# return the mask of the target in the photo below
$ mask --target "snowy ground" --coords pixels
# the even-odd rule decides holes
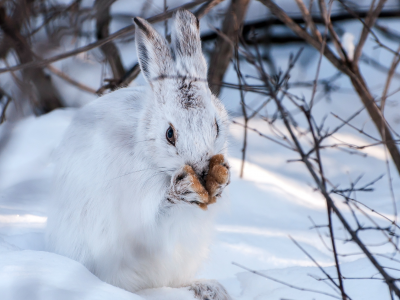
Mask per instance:
[[[249,161],[245,167],[245,178],[239,180],[241,127],[231,125],[231,163],[233,171],[233,179],[230,186],[231,204],[217,221],[215,241],[211,248],[211,255],[199,274],[199,278],[214,278],[220,280],[235,299],[331,299],[331,296],[297,290],[247,272],[232,264],[233,261],[272,277],[302,288],[309,288],[338,296],[324,281],[318,281],[312,277],[324,277],[314,264],[289,240],[289,235],[295,239],[334,277],[335,273],[331,254],[323,245],[314,231],[310,230],[310,217],[317,223],[324,223],[326,219],[326,209],[323,200],[307,183],[310,179],[301,177],[295,179],[283,171],[284,165],[279,166],[279,161],[290,156],[280,149],[267,143],[255,135],[250,135]],[[100,281],[80,264],[64,257],[44,252],[44,230],[46,222],[46,208],[49,200],[48,191],[53,167],[50,161],[51,155],[76,110],[68,109],[56,111],[38,118],[30,117],[16,124],[6,124],[0,128],[0,135],[10,134],[0,160],[0,283],[1,299],[139,299],[139,297]],[[388,297],[387,288],[378,280],[361,281],[347,280],[345,289],[355,299],[384,299]],[[358,256],[343,259],[342,269],[346,277],[369,276],[376,274],[374,268],[364,259],[357,260]],[[192,295],[187,290],[163,289],[142,292],[141,297],[148,299],[191,299]],[[261,121],[255,121],[254,125],[262,128]]]

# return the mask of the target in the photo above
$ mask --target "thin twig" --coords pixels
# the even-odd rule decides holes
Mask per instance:
[[[381,103],[380,108],[383,114],[387,97],[388,92],[390,84],[394,74],[397,67],[400,62],[400,56],[394,56],[391,66],[388,73],[381,99]],[[398,53],[400,53],[400,44],[399,47],[397,50]]]
[[[248,129],[256,133],[260,136],[265,138],[275,143],[280,145],[281,146],[286,148],[287,149],[294,151],[296,149],[294,149],[289,146],[284,144],[279,141],[272,138],[262,133],[256,129],[251,127],[247,126],[247,130]],[[233,120],[232,123],[235,124],[239,125],[243,127],[244,127],[244,125],[240,123]]]
[[[2,124],[5,120],[6,122],[6,111],[8,107],[8,106],[11,102],[13,100],[11,96],[2,89],[0,87],[0,100],[5,97],[6,99],[7,97],[5,104],[3,106],[0,118],[0,124]]]
[[[354,52],[353,63],[356,64],[361,56],[362,50],[369,33],[381,11],[384,5],[387,0],[380,0],[376,7],[377,8],[374,8],[375,4],[375,0],[373,0],[371,4],[369,12],[365,20],[365,24],[361,33],[360,38]]]
[[[321,40],[321,48],[319,52],[320,52],[318,63],[315,77],[313,87],[312,94],[310,102],[310,109],[314,108],[313,107],[315,95],[316,93],[319,76],[320,69],[325,46],[326,46],[326,42],[328,27],[328,22],[329,17],[327,12],[325,12],[326,14],[326,16],[324,16],[324,19],[326,19],[326,23],[324,35],[322,39]],[[330,8],[331,10],[332,2],[332,1],[330,1]]]
[[[102,40],[109,36],[109,26],[111,19],[110,13],[111,5],[117,0],[96,0],[94,6],[96,10],[96,35],[98,40]],[[125,72],[120,55],[119,51],[115,44],[111,41],[99,47],[105,57],[105,59],[108,63],[111,68],[112,73],[115,80],[121,78]]]
[[[274,278],[254,270],[252,270],[235,262],[232,262],[232,264],[239,267],[252,273],[268,279],[273,281],[284,285],[297,290],[309,292],[316,293],[328,296],[333,298],[340,299],[342,299],[335,295],[327,293],[322,291],[311,289],[304,288],[293,285],[280,280]]]
[[[96,94],[96,90],[89,87],[73,79],[66,74],[60,70],[51,65],[47,65],[46,68],[54,74],[59,77],[76,87],[82,90],[92,94]]]
[[[310,28],[311,31],[314,37],[317,38],[318,41],[322,42],[322,38],[320,33],[317,28],[313,20],[311,15],[310,15],[309,11],[302,0],[295,0],[302,14],[308,28]]]
[[[330,1],[329,6],[329,11],[327,11],[325,1],[323,0],[318,0],[319,6],[321,13],[323,19],[326,26],[329,30],[330,33],[332,37],[333,43],[339,55],[343,61],[348,61],[347,55],[343,48],[339,38],[334,29],[332,24],[330,14],[331,16],[331,10],[333,2],[334,1]]]
[[[196,17],[200,19],[201,18],[207,14],[212,8],[224,1],[225,0],[209,0],[208,2],[204,4],[194,13]]]
[[[289,235],[289,237],[292,241],[302,252],[306,254],[308,258],[314,262],[314,263],[329,280],[340,290],[341,290],[343,297],[344,295],[344,300],[348,299],[352,299],[344,293],[343,287],[337,284],[333,279],[319,264],[302,246],[293,238]],[[340,274],[339,282],[341,282],[341,278],[342,276]]]

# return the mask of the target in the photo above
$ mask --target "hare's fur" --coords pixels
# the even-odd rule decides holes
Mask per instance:
[[[209,90],[206,80],[207,67],[201,49],[197,19],[188,11],[180,11],[176,14],[172,37],[172,53],[166,41],[144,20],[136,18],[136,42],[140,64],[144,75],[149,84],[144,88],[124,88],[99,98],[80,110],[72,122],[57,153],[57,159],[53,201],[48,217],[47,244],[50,250],[79,261],[102,280],[130,291],[163,286],[178,287],[189,285],[202,260],[206,257],[214,213],[224,196],[206,210],[201,209],[196,205],[182,200],[190,191],[183,192],[171,202],[167,198],[180,170],[186,165],[190,165],[199,176],[207,172],[209,160],[213,155],[226,152],[227,114],[222,104]],[[173,124],[177,138],[175,147],[166,141],[166,131]],[[217,136],[216,121],[220,129]]]

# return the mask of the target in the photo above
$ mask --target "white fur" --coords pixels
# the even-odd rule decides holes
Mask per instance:
[[[125,88],[103,96],[80,110],[67,132],[57,154],[57,167],[54,185],[54,197],[48,220],[47,243],[49,250],[79,261],[102,280],[132,292],[147,288],[166,286],[177,287],[188,285],[202,261],[206,256],[211,233],[213,216],[218,204],[212,204],[205,212],[196,205],[183,202],[172,204],[166,198],[175,176],[184,164],[190,164],[198,174],[207,168],[209,159],[216,154],[226,152],[227,114],[219,100],[211,94],[206,81],[206,66],[194,17],[189,12],[181,11],[176,14],[173,48],[173,56],[164,39],[144,20],[138,19],[147,29],[136,28],[136,40],[141,66],[147,64],[145,76],[150,84],[144,88]],[[171,123],[177,131],[176,147],[168,143],[165,134]],[[182,21],[191,21],[192,32],[182,25]],[[182,47],[178,52],[174,44],[178,40]],[[215,120],[217,120],[220,132],[217,138]]]

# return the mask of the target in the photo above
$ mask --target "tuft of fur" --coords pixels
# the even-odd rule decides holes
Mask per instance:
[[[222,188],[226,186],[224,171],[219,168],[209,170],[210,162],[215,155],[224,154],[227,141],[227,114],[222,104],[209,90],[206,79],[207,67],[202,53],[196,18],[189,11],[179,11],[175,16],[173,56],[166,40],[143,19],[135,18],[136,27],[136,44],[140,65],[149,86],[142,88],[124,88],[103,96],[84,107],[76,114],[58,150],[52,203],[49,212],[46,240],[48,250],[71,258],[80,262],[103,281],[133,292],[143,289],[165,286],[174,287],[191,286],[194,276],[202,261],[207,255],[214,217],[219,205],[225,198]],[[207,202],[207,195],[214,190],[204,188],[202,179],[207,173],[218,182],[225,182],[216,189],[221,196],[216,204],[206,210],[198,209]],[[175,132],[175,146],[167,141],[166,132],[172,124]],[[214,286],[217,294],[221,291],[220,286]],[[224,166],[229,171],[220,161],[216,166]]]

